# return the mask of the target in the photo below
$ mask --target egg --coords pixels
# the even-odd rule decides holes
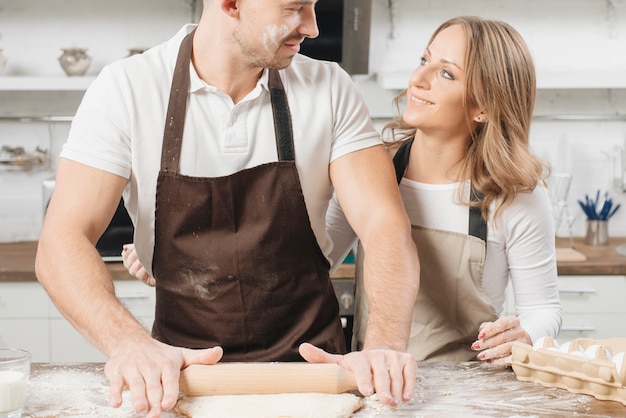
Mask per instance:
[[[564,353],[570,353],[575,352],[582,351],[582,348],[579,342],[574,340],[575,341],[569,341],[565,343],[560,346],[559,351],[563,352]]]
[[[606,360],[610,361],[612,357],[610,349],[597,344],[595,344],[590,346],[584,351],[587,358],[591,360],[597,359],[600,360]]]
[[[617,373],[623,378],[625,377],[623,367],[625,366],[624,361],[625,352],[619,352],[614,355],[611,360],[616,366]]]
[[[538,339],[533,345],[533,350],[536,350],[544,348],[548,349],[551,348],[557,348],[558,350],[559,344],[559,343],[550,336],[543,336]]]

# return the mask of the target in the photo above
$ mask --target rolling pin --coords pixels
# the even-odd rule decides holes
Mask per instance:
[[[233,363],[219,363],[212,365],[191,365],[181,371],[179,384],[181,392],[187,396],[226,395],[291,393],[304,393],[311,392],[335,394],[351,391],[357,387],[354,373],[335,364],[323,364],[279,362],[255,363],[238,362]]]

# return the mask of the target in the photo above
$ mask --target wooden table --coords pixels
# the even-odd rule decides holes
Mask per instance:
[[[461,363],[420,363],[414,397],[412,401],[392,410],[369,398],[364,399],[365,408],[355,414],[354,418],[377,417],[416,417],[420,416],[439,417],[495,416],[500,417],[523,416],[568,417],[575,416],[579,418],[590,417],[626,416],[626,406],[618,402],[597,400],[591,396],[574,394],[562,389],[544,387],[535,383],[518,381],[510,368],[489,365],[481,362]],[[124,392],[124,404],[119,410],[108,406],[108,387],[102,364],[51,364],[35,363],[32,367],[28,396],[24,417],[38,418],[80,416],[109,417],[138,417],[143,415],[134,413],[130,404],[130,393]],[[163,418],[180,417],[175,412],[162,414]]]

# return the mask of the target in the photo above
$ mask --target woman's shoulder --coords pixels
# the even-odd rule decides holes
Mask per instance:
[[[507,225],[507,229],[522,224],[533,224],[537,225],[542,224],[553,219],[552,210],[548,189],[543,184],[539,184],[531,191],[518,193],[510,204],[501,211],[502,219]]]

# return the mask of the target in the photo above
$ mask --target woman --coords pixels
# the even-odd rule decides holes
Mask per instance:
[[[549,167],[529,150],[529,132],[535,98],[535,71],[527,46],[518,32],[506,23],[474,17],[458,17],[443,23],[434,33],[404,92],[395,100],[407,99],[403,114],[384,127],[383,134],[394,158],[402,197],[412,225],[421,265],[420,290],[413,316],[409,350],[418,360],[432,361],[437,360],[463,361],[474,359],[503,363],[510,354],[513,340],[530,344],[544,335],[557,336],[561,325],[561,310],[558,294],[553,218],[544,179]],[[331,258],[340,261],[355,241],[336,199],[327,214],[327,226],[336,245]],[[357,296],[353,348],[359,349],[365,336],[368,308],[362,284],[362,261],[368,250],[361,247],[357,257]],[[502,311],[509,277],[513,284],[517,317],[497,318]]]

